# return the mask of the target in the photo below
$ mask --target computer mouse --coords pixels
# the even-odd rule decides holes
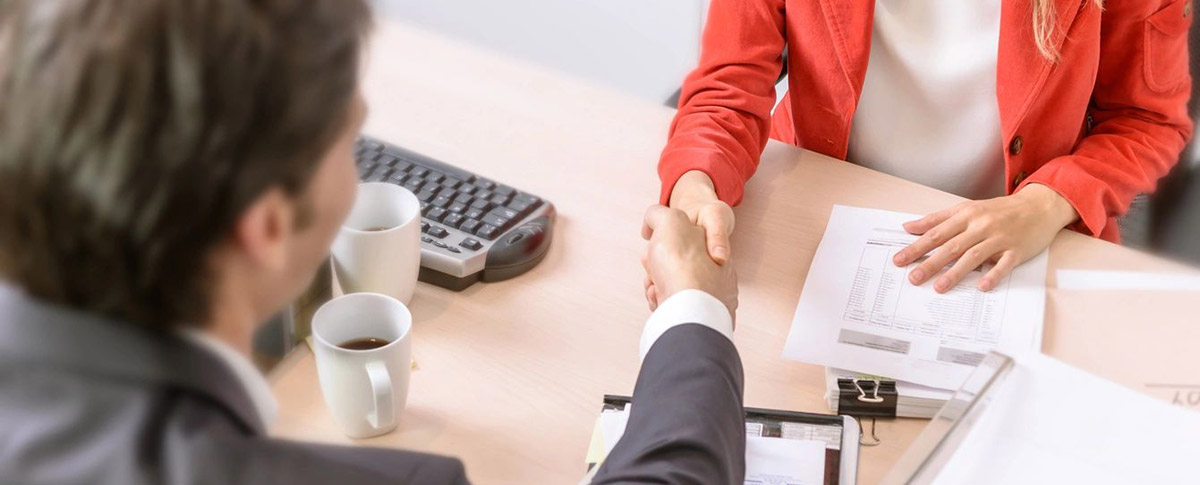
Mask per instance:
[[[536,264],[544,257],[550,245],[552,236],[553,212],[529,221],[509,231],[497,240],[489,249],[482,278],[485,281],[499,281],[511,278],[523,273]]]

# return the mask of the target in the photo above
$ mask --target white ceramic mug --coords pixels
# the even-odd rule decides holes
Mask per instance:
[[[350,438],[366,438],[386,433],[395,428],[407,401],[412,359],[411,340],[412,317],[407,307],[395,298],[377,293],[354,293],[331,300],[322,306],[313,317],[313,344],[319,381],[327,406],[338,424]],[[390,342],[382,347],[366,350],[352,350],[341,347],[343,343],[363,338],[385,339]]]
[[[374,182],[360,184],[354,204],[332,247],[333,262],[338,281],[344,293],[367,292],[381,293],[395,298],[406,304],[410,302],[416,286],[420,265],[420,202],[413,193],[395,184]]]

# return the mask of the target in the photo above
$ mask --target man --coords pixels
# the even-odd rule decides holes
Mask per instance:
[[[326,446],[270,439],[265,434],[276,410],[269,387],[247,360],[253,328],[297,296],[315,272],[353,201],[357,179],[350,151],[366,111],[357,89],[359,52],[370,14],[361,0],[0,0],[0,319],[0,483],[354,483],[465,484],[463,465],[451,458],[395,450]],[[709,262],[701,233],[679,212],[659,207],[648,212],[646,236],[652,239],[645,262],[659,307],[647,324],[630,429],[591,483],[741,483],[743,472],[742,369],[730,337],[737,290],[731,269]]]

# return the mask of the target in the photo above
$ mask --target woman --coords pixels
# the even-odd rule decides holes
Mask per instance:
[[[659,165],[663,203],[684,211],[707,231],[710,256],[722,263],[730,256],[728,237],[735,224],[730,206],[740,202],[744,183],[752,176],[768,137],[974,199],[905,224],[906,231],[923,236],[894,257],[900,267],[930,256],[909,273],[913,285],[937,277],[933,287],[941,293],[952,289],[966,274],[987,262],[996,263],[978,283],[985,292],[996,286],[1014,267],[1044,250],[1063,227],[1115,242],[1120,238],[1115,218],[1126,211],[1134,195],[1150,191],[1173,164],[1193,131],[1186,109],[1191,80],[1188,71],[1187,40],[1191,0],[712,0],[699,67],[685,80],[677,115]],[[787,48],[788,92],[771,116],[775,83]]]

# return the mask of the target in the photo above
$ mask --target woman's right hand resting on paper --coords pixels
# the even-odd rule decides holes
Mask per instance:
[[[672,191],[669,203],[671,208],[683,211],[693,223],[704,229],[708,253],[717,264],[723,265],[730,259],[730,236],[734,227],[734,215],[730,206],[718,198],[712,181],[708,175],[701,171],[693,170],[686,173],[679,178]]]

